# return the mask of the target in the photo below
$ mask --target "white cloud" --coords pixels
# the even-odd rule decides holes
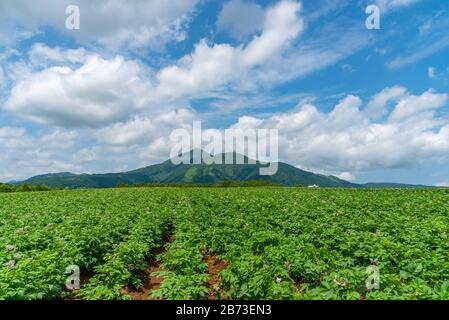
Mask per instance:
[[[302,105],[292,112],[278,114],[265,119],[252,118],[256,127],[260,120],[264,120],[263,125],[279,129],[279,141],[280,159],[309,170],[332,172],[355,172],[389,168],[401,168],[440,157],[449,157],[449,121],[436,116],[435,110],[447,104],[449,100],[449,95],[435,93],[430,90],[418,96],[408,94],[400,95],[404,91],[397,87],[383,90],[371,100],[383,102],[377,97],[384,96],[397,90],[398,95],[389,95],[399,99],[394,108],[389,114],[388,120],[381,123],[373,122],[364,111],[360,98],[353,96],[346,97],[328,113],[321,112],[314,106],[310,104]],[[241,123],[251,123],[250,119],[246,118]]]
[[[39,123],[71,127],[81,126],[98,127],[114,122],[126,120],[132,114],[142,110],[146,107],[151,88],[151,85],[144,74],[145,68],[135,61],[126,60],[120,56],[109,59],[104,59],[95,54],[87,54],[82,50],[71,50],[63,51],[39,45],[32,48],[30,58],[32,62],[38,56],[43,57],[39,61],[50,60],[57,65],[44,66],[42,70],[28,70],[23,64],[13,65],[11,75],[15,82],[10,95],[5,104],[5,110],[16,113],[26,118]],[[66,66],[70,62],[82,62],[73,66]]]
[[[358,26],[348,25],[339,26],[341,21],[326,24],[319,35],[299,43],[304,27],[300,2],[284,0],[264,9],[253,2],[233,0],[224,5],[217,27],[230,31],[232,36],[244,42],[240,45],[214,44],[205,39],[198,42],[191,54],[186,55],[175,64],[157,71],[149,70],[139,62],[108,54],[102,56],[85,49],[68,50],[36,43],[25,58],[5,66],[5,73],[12,84],[12,91],[3,109],[41,124],[68,127],[83,127],[97,145],[75,149],[76,137],[62,129],[34,138],[22,128],[0,128],[0,141],[7,151],[0,156],[6,167],[0,171],[0,178],[11,175],[15,165],[22,165],[19,176],[56,171],[82,171],[92,162],[101,163],[107,158],[117,169],[117,164],[134,167],[135,161],[148,162],[167,158],[171,146],[168,137],[172,129],[189,126],[197,115],[188,108],[188,99],[211,97],[223,98],[216,105],[230,100],[235,108],[248,107],[248,93],[255,88],[268,86],[302,76],[334,63],[371,43],[372,38]],[[411,95],[404,87],[392,87],[381,91],[365,105],[360,98],[352,95],[345,98],[328,113],[322,112],[308,101],[290,112],[277,114],[263,119],[245,115],[230,127],[243,128],[275,125],[281,132],[281,155],[285,161],[316,171],[339,172],[338,176],[351,180],[358,171],[380,168],[402,167],[434,157],[446,156],[449,150],[449,123],[443,118],[439,118],[436,111],[448,102],[448,96],[430,90],[418,96]],[[95,21],[89,9],[86,17],[84,10],[93,6],[92,2],[82,1],[82,30],[74,35],[89,46],[97,42],[112,49],[123,48],[159,47],[170,41],[182,40],[189,13],[197,1],[136,1],[124,8],[121,0],[100,0],[99,15]],[[31,11],[36,3],[19,1],[16,8],[0,0],[0,16],[20,23],[19,31],[46,25],[59,27],[53,18],[60,14],[60,2],[46,11],[41,8]],[[402,66],[424,56],[399,58],[392,66]],[[390,9],[408,5],[410,1],[383,1]],[[261,90],[253,90],[260,100],[252,99],[253,104],[268,105],[272,102],[260,96]],[[55,152],[58,148],[68,150],[66,159]],[[247,19],[235,19],[237,13],[247,17],[249,12],[255,12]],[[20,160],[20,150],[27,150],[27,159]],[[110,12],[119,18],[104,21]],[[25,165],[29,159],[36,159],[35,165]],[[147,6],[157,6],[151,13],[146,12]],[[46,22],[41,19],[41,14],[50,17]],[[378,54],[385,54],[385,49],[377,49]],[[437,49],[432,46],[425,55]]]
[[[221,31],[227,33],[237,40],[242,40],[253,34],[262,30],[265,14],[263,8],[259,5],[251,1],[239,0],[232,0],[224,4],[217,21],[217,28]]]
[[[361,49],[376,43],[376,37],[372,34],[367,34],[365,29],[360,27],[358,22],[343,16],[334,16],[324,24],[320,21],[313,21],[320,16],[338,10],[347,5],[345,1],[325,1],[318,4],[319,10],[315,11],[310,11],[300,16],[301,32],[284,46],[282,52],[271,57],[269,61],[258,66],[248,69],[237,77],[239,81],[232,87],[240,92],[250,92],[261,88],[265,89],[293,79],[299,78],[332,65]],[[310,33],[306,33],[303,38],[299,39],[304,32],[304,25],[305,21],[311,27],[319,25],[310,38]],[[276,19],[273,14],[271,21],[281,21],[282,19]],[[265,37],[266,43],[270,42],[270,37]]]
[[[436,186],[437,187],[442,187],[446,188],[449,187],[449,182],[439,182],[441,183],[437,183]]]
[[[70,148],[73,144],[74,139],[77,137],[77,133],[73,131],[66,131],[56,130],[49,134],[42,135],[38,138],[34,138],[28,134],[25,128],[19,127],[0,127],[0,138],[2,149],[4,147],[17,150],[40,148],[54,150]]]
[[[172,146],[172,143],[167,136],[162,136],[155,139],[147,145],[137,149],[137,154],[138,158],[141,162],[141,166],[145,165],[152,162],[157,162],[164,161],[168,160]]]
[[[47,173],[66,171],[73,171],[77,172],[82,169],[78,166],[70,163],[70,161],[63,159],[61,155],[68,153],[75,145],[78,134],[73,131],[64,131],[58,130],[36,136],[30,135],[25,128],[19,127],[0,127],[0,160],[2,164],[0,171],[0,181],[8,181],[14,179],[23,179],[33,175]]]
[[[348,172],[343,172],[337,175],[336,176],[340,179],[348,181],[355,181],[356,179],[356,178],[352,173]]]
[[[60,130],[56,130],[51,133],[43,135],[39,137],[38,142],[43,148],[54,150],[62,150],[70,148],[74,145],[75,141],[79,134],[75,131]]]
[[[169,1],[161,0],[144,1],[104,0],[91,1],[87,0],[36,0],[32,1],[24,0],[11,1],[1,0],[0,5],[0,39],[4,44],[20,38],[32,37],[41,27],[50,26],[75,37],[82,42],[99,43],[112,49],[152,47],[159,48],[169,41],[178,41],[185,37],[185,25],[189,18],[189,14],[197,4],[198,0],[173,0]],[[81,18],[81,29],[76,31],[69,31],[65,29],[66,7],[73,4],[79,6]]]
[[[148,164],[168,160],[173,143],[170,139],[170,135],[173,130],[181,128],[191,129],[193,120],[198,120],[197,115],[192,111],[188,109],[178,109],[165,113],[152,116],[138,116],[126,122],[112,125],[96,132],[95,137],[98,143],[97,150],[98,159],[102,157],[112,158],[116,164],[127,164],[127,168],[131,163],[131,168],[147,166]]]
[[[401,121],[410,117],[428,110],[435,110],[444,106],[448,102],[449,96],[448,94],[439,94],[435,93],[431,90],[430,90],[418,96],[411,95],[401,99],[389,117],[390,121]]]
[[[168,136],[171,131],[175,129],[192,123],[195,114],[191,111],[186,109],[180,109],[150,117],[142,117],[138,116],[126,122],[118,123],[98,131],[97,136],[98,141],[105,144],[115,146],[129,146],[147,143],[160,136]]]
[[[302,77],[332,65],[342,60],[346,57],[363,48],[373,44],[375,41],[370,34],[367,35],[365,31],[361,30],[359,26],[350,24],[348,25],[343,21],[338,21],[329,23],[322,27],[320,33],[312,38],[298,44],[289,50],[285,55],[271,61],[268,65],[263,68],[256,69],[247,77],[250,79],[256,79],[264,85],[270,85],[280,83]]]
[[[135,61],[128,61],[121,57],[111,58],[102,58],[83,49],[71,50],[63,50],[59,48],[50,48],[42,44],[33,45],[27,59],[8,65],[8,76],[14,83],[12,93],[5,108],[39,123],[63,126],[83,126],[98,127],[125,121],[148,108],[159,109],[166,104],[181,105],[186,99],[212,97],[222,98],[228,96],[230,92],[253,92],[257,89],[302,76],[336,62],[369,43],[369,38],[352,27],[343,33],[331,26],[325,27],[326,41],[316,41],[298,46],[296,42],[304,27],[303,19],[299,14],[301,7],[300,2],[284,0],[266,9],[262,32],[245,45],[233,46],[226,44],[209,44],[206,39],[199,42],[192,53],[183,57],[176,64],[163,68],[154,74]]]
[[[274,7],[268,9],[264,25],[263,33],[259,36],[254,38],[243,51],[243,61],[245,65],[251,66],[256,66],[266,62],[280,53],[290,41],[298,37],[299,34],[303,31],[304,23],[302,19],[298,16],[301,8],[301,4],[293,1],[282,1]]]
[[[218,44],[211,46],[204,39],[197,44],[193,53],[184,57],[175,65],[163,68],[153,76],[148,69],[136,61],[127,60],[119,55],[114,58],[105,58],[82,49],[70,50],[49,47],[43,44],[35,44],[30,51],[27,60],[21,60],[8,66],[8,76],[13,82],[11,93],[5,104],[4,109],[41,124],[69,127],[102,127],[113,123],[122,122],[142,112],[148,112],[152,109],[160,109],[162,105],[179,104],[179,100],[193,98],[222,95],[228,86],[242,87],[242,82],[251,85],[258,80],[244,81],[245,77],[253,70],[269,65],[273,59],[278,59],[303,30],[303,22],[299,14],[301,6],[297,1],[283,0],[266,10],[263,32],[245,46],[234,47],[227,44]]]
[[[77,164],[83,164],[91,162],[95,160],[96,158],[96,154],[93,150],[85,149],[81,149],[72,156],[72,161]]]
[[[259,118],[252,116],[243,116],[229,128],[238,129],[261,128],[274,128],[279,130],[279,147],[281,160],[311,171],[332,173],[339,172],[336,176],[346,180],[354,180],[357,172],[389,168],[402,168],[439,158],[449,158],[449,122],[446,117],[440,115],[436,111],[449,102],[449,95],[435,93],[431,89],[419,95],[412,95],[403,87],[392,87],[383,90],[373,97],[366,107],[359,97],[350,95],[341,100],[330,112],[322,112],[310,103],[302,104],[290,112],[276,114],[265,118]],[[187,109],[178,109],[167,113],[137,116],[125,122],[114,124],[90,134],[97,142],[93,147],[76,149],[78,135],[71,131],[59,130],[33,138],[23,128],[5,127],[0,129],[0,158],[3,167],[0,171],[0,179],[24,177],[46,172],[71,171],[79,172],[87,170],[85,165],[94,160],[99,163],[107,160],[109,164],[107,168],[117,168],[117,164],[125,164],[131,168],[146,165],[168,159],[172,143],[169,139],[172,130],[183,127],[189,129],[194,119],[198,120],[198,115]],[[388,117],[381,122],[375,122],[371,113],[365,111],[370,107]],[[394,102],[392,109],[385,111],[385,105],[389,102]],[[63,154],[71,155],[67,158],[59,158]],[[204,131],[211,132],[218,129],[211,128]]]
[[[168,98],[175,99],[184,96],[199,96],[204,95],[218,89],[232,79],[234,73],[238,66],[234,65],[236,62],[234,48],[226,44],[210,46],[204,40],[196,45],[194,53],[190,56],[184,57],[177,66],[171,66],[163,69],[158,73],[157,78],[159,82],[157,89],[158,95],[162,98]]]
[[[394,87],[383,89],[379,94],[375,95],[364,110],[365,115],[372,119],[377,119],[387,114],[388,103],[393,102],[397,102],[401,98],[405,96],[407,91],[405,87],[394,86]]]
[[[85,61],[87,52],[84,48],[63,50],[57,47],[51,48],[42,43],[35,43],[32,47],[28,54],[30,63],[34,66],[46,66],[50,63],[81,63]]]
[[[178,98],[184,96],[195,97],[209,95],[218,90],[222,90],[233,81],[240,81],[244,75],[252,69],[265,64],[280,56],[287,47],[303,30],[303,22],[299,15],[301,6],[298,2],[285,0],[267,9],[263,32],[245,46],[234,47],[227,44],[217,44],[210,46],[204,39],[197,45],[193,53],[182,58],[177,65],[162,69],[157,75],[158,82],[157,95],[162,98]]]

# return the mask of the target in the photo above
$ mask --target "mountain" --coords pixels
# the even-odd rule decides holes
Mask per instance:
[[[407,184],[391,183],[367,183],[362,185],[364,186],[362,187],[369,188],[435,188],[434,186],[420,185]]]
[[[279,162],[277,173],[271,176],[263,176],[259,175],[259,168],[267,166],[258,162],[254,164],[248,164],[248,158],[244,156],[245,164],[240,165],[216,164],[208,165],[204,163],[198,164],[184,164],[174,165],[170,159],[162,163],[131,171],[119,173],[97,174],[75,174],[66,172],[62,173],[41,175],[33,177],[17,184],[44,185],[51,187],[82,188],[107,188],[114,187],[121,183],[129,185],[140,183],[188,184],[186,183],[205,184],[219,183],[226,181],[245,181],[262,180],[286,186],[311,186],[345,188],[354,188],[369,187],[373,188],[384,187],[420,187],[397,184],[380,184],[376,183],[364,185],[354,184],[336,177],[317,174],[305,171],[285,163]],[[191,150],[189,159],[193,159]],[[235,161],[237,155],[232,154]],[[223,160],[226,155],[222,154]]]
[[[138,183],[191,183],[200,184],[217,183],[227,181],[240,181],[263,180],[287,186],[303,186],[316,185],[322,187],[358,187],[358,185],[342,180],[336,177],[316,174],[301,170],[295,167],[282,162],[278,163],[278,170],[276,174],[271,176],[263,176],[259,175],[259,168],[267,166],[258,162],[255,164],[248,164],[248,158],[244,157],[245,164],[240,165],[216,164],[207,165],[203,163],[199,164],[184,164],[174,165],[170,159],[162,163],[131,171],[119,173],[97,174],[82,174],[64,173],[50,174],[35,176],[18,184],[29,184],[33,185],[40,184],[52,187],[83,188],[105,188],[114,187],[120,183],[131,185]],[[236,159],[237,154],[232,154],[233,158]],[[222,155],[223,159],[226,155]]]

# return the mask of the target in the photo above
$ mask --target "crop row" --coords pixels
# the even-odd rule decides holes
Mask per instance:
[[[148,266],[147,262],[164,243],[164,237],[171,236],[165,251],[157,256],[161,271],[156,274],[164,278],[160,288],[151,292],[152,297],[164,299],[207,299],[211,292],[208,282],[212,276],[208,269],[207,258],[213,256],[225,262],[226,267],[217,275],[220,297],[227,299],[449,299],[449,193],[445,190],[360,190],[269,188],[222,189],[192,188],[124,189],[65,191],[0,195],[0,299],[41,299],[64,298],[101,299],[129,299],[124,287],[139,289],[142,285],[140,275]],[[68,265],[79,265],[82,275],[92,274],[82,289],[73,294],[65,289],[66,269]],[[379,288],[367,288],[366,283],[370,266],[379,271]]]

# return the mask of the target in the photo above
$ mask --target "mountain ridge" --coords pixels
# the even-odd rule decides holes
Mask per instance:
[[[51,187],[61,187],[74,189],[81,188],[110,188],[122,184],[132,185],[140,183],[185,184],[214,184],[229,181],[243,182],[248,181],[265,181],[285,186],[301,186],[306,187],[311,186],[341,188],[416,188],[431,188],[430,186],[389,183],[379,183],[357,184],[346,181],[334,176],[328,176],[305,171],[283,162],[278,162],[278,172],[271,176],[261,176],[259,170],[267,165],[257,161],[253,164],[248,164],[249,158],[243,155],[244,164],[206,164],[201,160],[201,164],[193,164],[193,149],[189,155],[190,163],[184,164],[175,164],[169,159],[161,163],[125,172],[98,174],[77,174],[66,172],[37,175],[16,184],[43,185]],[[232,153],[234,163],[238,154]],[[226,154],[221,154],[223,161]]]

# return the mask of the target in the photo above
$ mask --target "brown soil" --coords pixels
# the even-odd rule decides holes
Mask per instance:
[[[80,276],[80,288],[84,288],[90,280],[95,275],[94,271],[82,270],[81,269]],[[67,292],[69,292],[69,295],[62,300],[79,300],[79,299],[76,295],[78,291],[79,290],[75,290],[71,291],[65,288],[64,290]]]
[[[169,235],[164,237],[164,244],[159,248],[153,252],[151,256],[148,260],[149,268],[139,274],[141,281],[141,288],[137,289],[132,286],[128,286],[124,288],[122,292],[125,294],[130,295],[133,300],[160,300],[158,299],[149,297],[153,291],[160,289],[161,285],[164,280],[164,277],[157,277],[152,275],[153,272],[165,271],[161,267],[159,262],[157,261],[156,257],[161,254],[165,252],[167,248],[167,244],[174,240],[174,235]]]
[[[302,288],[303,284],[307,283],[306,282],[304,278],[300,277],[301,278],[294,279],[294,288],[292,288],[292,290],[300,293],[302,292]]]
[[[142,286],[140,289],[136,289],[131,286],[129,286],[123,289],[123,293],[131,296],[133,300],[159,300],[148,296],[154,291],[160,289],[161,284],[165,279],[162,277],[157,277],[150,275],[155,272],[163,271],[156,259],[151,259],[149,262],[149,268],[141,273],[140,276]]]
[[[80,275],[80,288],[83,288],[90,280],[95,275],[94,271],[82,271]]]
[[[305,279],[303,278],[297,278],[299,279],[295,279],[295,287],[299,289],[300,290],[302,286],[305,282]]]
[[[221,284],[223,280],[219,275],[220,272],[226,269],[228,265],[227,261],[221,260],[215,255],[205,255],[204,261],[208,266],[208,273],[213,276],[206,282],[206,286],[210,289],[209,298],[211,300],[215,300],[216,298],[221,299],[222,297],[222,293]]]

